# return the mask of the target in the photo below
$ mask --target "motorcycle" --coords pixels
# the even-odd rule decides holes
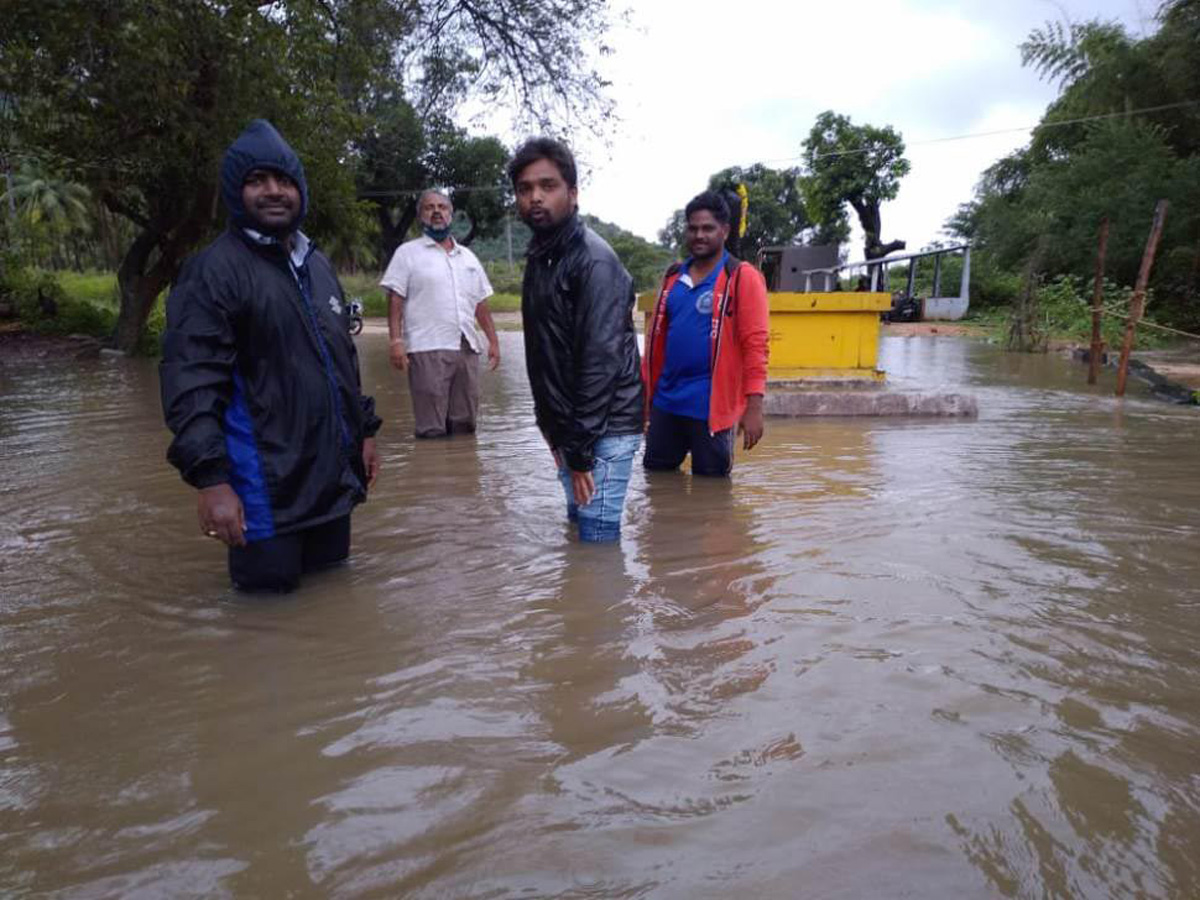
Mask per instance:
[[[346,310],[348,318],[348,330],[351,335],[357,335],[361,333],[364,325],[363,312],[363,304],[358,297],[351,298]]]

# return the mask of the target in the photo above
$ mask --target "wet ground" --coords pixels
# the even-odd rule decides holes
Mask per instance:
[[[739,461],[732,483],[635,475],[621,546],[584,548],[570,538],[548,456],[534,429],[517,334],[504,333],[502,370],[485,376],[482,426],[476,438],[414,443],[405,390],[386,365],[386,340],[360,337],[365,379],[386,419],[383,475],[374,497],[355,515],[355,559],[282,600],[247,602],[228,589],[220,547],[197,534],[193,497],[167,466],[153,363],[105,359],[0,369],[0,893],[7,897],[955,897],[1200,897],[1200,413],[1151,400],[1139,385],[1123,403],[1085,384],[1086,368],[1055,357],[1016,356],[961,338],[885,338],[881,362],[899,385],[975,393],[978,421],[770,420],[764,445]]]

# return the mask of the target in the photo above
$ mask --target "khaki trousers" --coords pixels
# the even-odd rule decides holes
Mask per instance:
[[[479,354],[472,350],[464,336],[458,351],[442,350],[409,353],[408,375],[415,425],[415,433],[418,438],[440,437],[450,433],[469,433],[475,431],[479,400]]]

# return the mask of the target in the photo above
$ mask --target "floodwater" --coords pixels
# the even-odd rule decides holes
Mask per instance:
[[[355,516],[354,560],[282,599],[247,601],[228,589],[221,547],[197,534],[192,494],[166,465],[154,363],[117,361],[0,370],[0,896],[15,897],[791,898],[1200,897],[1200,414],[1135,394],[1123,402],[1084,384],[1085,369],[1056,357],[1013,356],[960,338],[885,338],[881,361],[899,385],[971,391],[980,401],[978,421],[770,420],[764,445],[739,461],[732,483],[635,474],[621,546],[581,546],[570,539],[550,461],[533,425],[517,335],[505,333],[502,371],[484,376],[483,424],[476,438],[414,443],[405,389],[387,366],[384,338],[361,337],[365,380],[388,423],[381,437],[385,468],[375,495]]]

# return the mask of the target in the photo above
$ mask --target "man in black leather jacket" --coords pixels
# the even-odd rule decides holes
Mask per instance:
[[[508,167],[521,217],[535,233],[528,251],[522,294],[522,309],[526,362],[538,424],[556,459],[567,500],[569,519],[578,522],[580,540],[595,542],[619,540],[621,516],[634,455],[641,443],[644,409],[640,362],[632,316],[635,298],[632,279],[608,244],[580,221],[577,210],[577,179],[575,162],[567,146],[547,138],[536,138],[521,146]]]

